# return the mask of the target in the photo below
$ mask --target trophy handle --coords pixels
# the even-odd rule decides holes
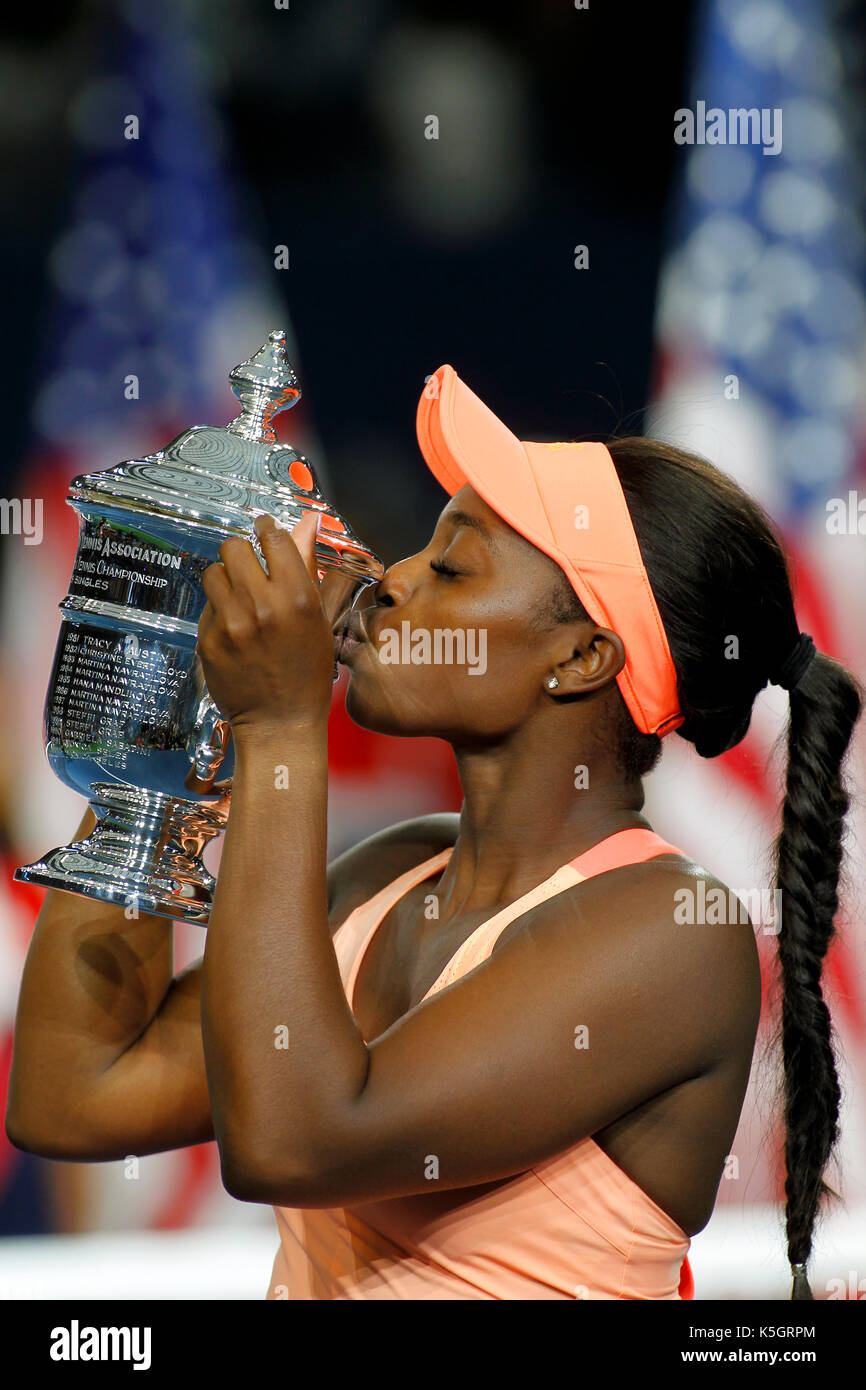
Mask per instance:
[[[195,720],[187,741],[187,751],[192,764],[184,784],[191,790],[201,794],[213,790],[216,775],[227,754],[231,737],[231,727],[229,722],[223,718],[206,689],[204,689],[198,707]],[[225,790],[228,784],[219,784],[219,791]]]

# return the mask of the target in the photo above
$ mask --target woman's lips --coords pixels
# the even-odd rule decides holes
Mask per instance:
[[[363,645],[362,641],[349,632],[345,631],[335,638],[334,645],[335,659],[339,662],[345,663],[357,648]]]
[[[364,632],[363,623],[357,610],[352,610],[342,625],[334,640],[334,649],[335,661],[346,662],[358,648],[365,644],[366,638]]]

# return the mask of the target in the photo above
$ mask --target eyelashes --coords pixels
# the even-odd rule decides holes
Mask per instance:
[[[438,573],[448,577],[453,577],[459,575],[460,571],[454,569],[447,565],[441,561],[430,561],[430,568]]]

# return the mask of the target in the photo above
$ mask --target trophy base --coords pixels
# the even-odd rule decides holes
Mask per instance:
[[[80,895],[133,910],[207,926],[216,882],[199,858],[206,844],[224,829],[228,813],[230,792],[215,802],[199,804],[126,786],[95,784],[90,804],[98,823],[88,838],[54,849],[37,862],[17,869],[13,879]]]

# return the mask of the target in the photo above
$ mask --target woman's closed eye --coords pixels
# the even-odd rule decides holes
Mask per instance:
[[[449,577],[458,576],[461,572],[454,569],[441,561],[430,561],[430,568],[436,572]]]

